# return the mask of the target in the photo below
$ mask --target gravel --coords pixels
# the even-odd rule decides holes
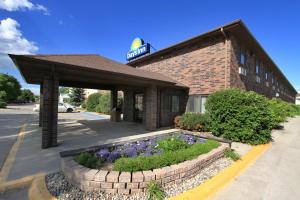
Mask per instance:
[[[127,195],[113,194],[105,194],[101,192],[84,192],[68,183],[64,176],[62,172],[58,172],[56,173],[50,174],[46,176],[46,182],[49,192],[59,200],[92,200],[96,199],[107,200],[146,200],[147,198],[145,193],[131,195],[125,196]],[[166,192],[167,197],[175,196],[176,195],[195,187],[199,185],[206,180],[214,176],[219,172],[232,164],[234,162],[228,158],[221,158],[202,170],[198,175],[191,179],[185,181],[179,184],[170,186],[164,187],[164,191]]]

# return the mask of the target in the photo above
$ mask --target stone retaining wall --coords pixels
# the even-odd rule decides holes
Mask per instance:
[[[208,154],[200,155],[198,158],[173,165],[157,169],[147,171],[129,172],[109,171],[90,169],[76,163],[72,157],[66,157],[61,159],[61,167],[65,176],[69,182],[84,191],[102,191],[108,193],[133,194],[139,192],[143,192],[149,182],[153,180],[162,184],[163,186],[180,183],[197,175],[201,169],[207,166],[224,155],[224,151],[228,148],[228,144],[221,144],[218,148],[211,150]]]

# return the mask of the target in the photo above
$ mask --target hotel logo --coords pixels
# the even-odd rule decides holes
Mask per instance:
[[[144,43],[144,41],[140,38],[135,38],[132,43],[131,46],[130,50],[127,54],[127,60],[129,61],[133,59],[137,58],[150,52],[150,44],[148,43]]]

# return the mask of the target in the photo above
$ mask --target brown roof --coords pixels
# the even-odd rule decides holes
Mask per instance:
[[[107,58],[94,54],[61,54],[39,55],[16,55],[8,54],[14,60],[18,58],[22,58],[39,61],[45,61],[58,64],[69,65],[76,69],[76,67],[81,68],[97,70],[98,71],[114,73],[124,75],[131,77],[141,78],[150,80],[166,82],[177,86],[186,87],[182,84],[168,77],[158,73],[146,71],[141,69],[135,68],[129,66]]]
[[[157,51],[146,55],[137,59],[131,61],[126,64],[133,66],[137,66],[152,59],[162,58],[166,55],[173,52],[197,43],[197,42],[205,40],[207,38],[220,34],[222,34],[221,29],[226,33],[230,32],[234,32],[238,38],[242,38],[250,46],[258,51],[261,56],[277,68],[278,72],[286,81],[294,91],[295,93],[297,92],[293,86],[279,68],[275,63],[269,56],[242,21],[239,19],[219,27],[194,37],[188,39]]]

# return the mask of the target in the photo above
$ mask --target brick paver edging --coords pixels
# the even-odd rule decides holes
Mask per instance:
[[[198,174],[200,170],[207,166],[224,155],[224,152],[230,145],[222,143],[218,148],[212,150],[208,153],[199,156],[195,159],[187,161],[177,164],[157,169],[147,171],[129,172],[109,171],[99,170],[87,168],[74,161],[73,157],[65,157],[61,158],[61,168],[67,180],[72,184],[84,191],[102,191],[106,193],[135,194],[133,193],[143,192],[150,181],[154,180],[164,186],[181,183],[183,181],[191,178]]]

